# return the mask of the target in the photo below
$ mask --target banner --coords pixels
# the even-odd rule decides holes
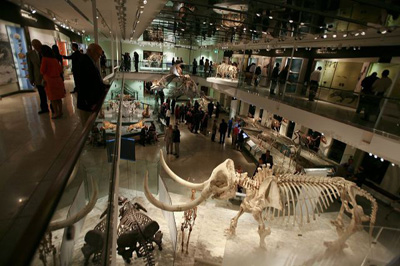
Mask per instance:
[[[6,26],[12,50],[13,58],[15,65],[18,78],[18,82],[21,90],[26,90],[33,89],[33,86],[30,84],[28,74],[29,76],[26,56],[27,52],[27,46],[24,32],[23,28],[19,27],[11,26]]]

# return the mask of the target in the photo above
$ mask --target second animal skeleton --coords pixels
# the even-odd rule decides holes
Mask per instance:
[[[341,250],[346,246],[345,242],[349,237],[361,228],[362,222],[370,222],[370,234],[375,223],[378,206],[376,200],[366,191],[358,187],[354,183],[339,177],[331,178],[288,174],[275,176],[272,169],[267,166],[260,167],[257,174],[252,178],[245,173],[240,174],[235,171],[234,162],[229,158],[214,169],[209,179],[202,183],[196,184],[186,181],[175,174],[166,163],[160,150],[160,163],[169,176],[182,185],[192,189],[201,190],[201,196],[187,204],[169,205],[160,202],[149,192],[147,175],[144,184],[146,198],[155,206],[166,211],[184,211],[197,206],[211,196],[216,199],[227,199],[235,197],[238,185],[246,188],[246,196],[240,206],[240,212],[231,220],[230,227],[226,230],[230,234],[235,234],[238,220],[244,212],[250,212],[258,223],[258,231],[260,238],[260,247],[265,248],[265,237],[270,234],[271,230],[265,226],[266,217],[262,214],[271,210],[278,213],[278,216],[288,217],[287,223],[292,218],[293,225],[303,223],[303,208],[304,206],[307,222],[308,222],[324,211],[335,199],[341,198],[341,207],[337,218],[330,222],[335,226],[339,237],[334,241],[323,243],[333,250]],[[356,196],[362,196],[371,202],[371,212],[369,216],[365,215],[361,206],[357,204]],[[350,213],[351,218],[350,224],[345,228],[343,221],[344,212]],[[300,205],[299,211],[296,211],[296,202]]]

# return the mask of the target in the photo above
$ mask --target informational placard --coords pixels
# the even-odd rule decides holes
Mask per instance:
[[[21,90],[28,90],[33,88],[29,81],[27,62],[26,58],[27,48],[25,36],[23,29],[24,28],[7,25],[7,31],[9,38],[12,50],[14,63],[15,63],[16,71],[17,72],[19,85]]]
[[[168,224],[173,250],[176,251],[177,237],[177,231],[175,217],[173,212],[163,211],[162,210],[163,215],[166,220]],[[165,204],[170,205],[172,204],[172,202],[166,186],[160,175],[159,177],[159,200]]]

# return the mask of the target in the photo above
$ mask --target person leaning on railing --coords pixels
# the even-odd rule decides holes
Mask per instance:
[[[320,66],[316,69],[318,70],[313,71],[310,76],[310,84],[309,97],[309,101],[314,101],[318,88],[320,80],[322,67]]]
[[[87,47],[87,53],[81,56],[79,62],[77,71],[78,73],[77,79],[78,85],[79,91],[78,89],[77,106],[82,124],[85,124],[91,113],[95,111],[96,107],[98,106],[106,91],[106,89],[102,79],[99,71],[96,65],[100,58],[102,54],[103,50],[98,44],[92,43]]]

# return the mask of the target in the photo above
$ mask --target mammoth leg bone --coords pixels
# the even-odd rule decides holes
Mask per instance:
[[[188,251],[190,238],[192,230],[192,226],[193,225],[189,224],[189,230],[186,246],[186,254],[190,253]]]
[[[240,209],[238,213],[235,217],[231,219],[230,226],[226,231],[228,235],[232,236],[235,235],[236,228],[237,226],[238,220],[243,213],[244,213],[244,209],[241,203]]]
[[[260,248],[266,249],[265,238],[265,237],[271,233],[271,232],[270,228],[266,228],[264,222],[262,218],[262,212],[261,210],[257,210],[252,213],[254,218],[258,223],[259,224],[258,228],[258,232],[260,237]]]

